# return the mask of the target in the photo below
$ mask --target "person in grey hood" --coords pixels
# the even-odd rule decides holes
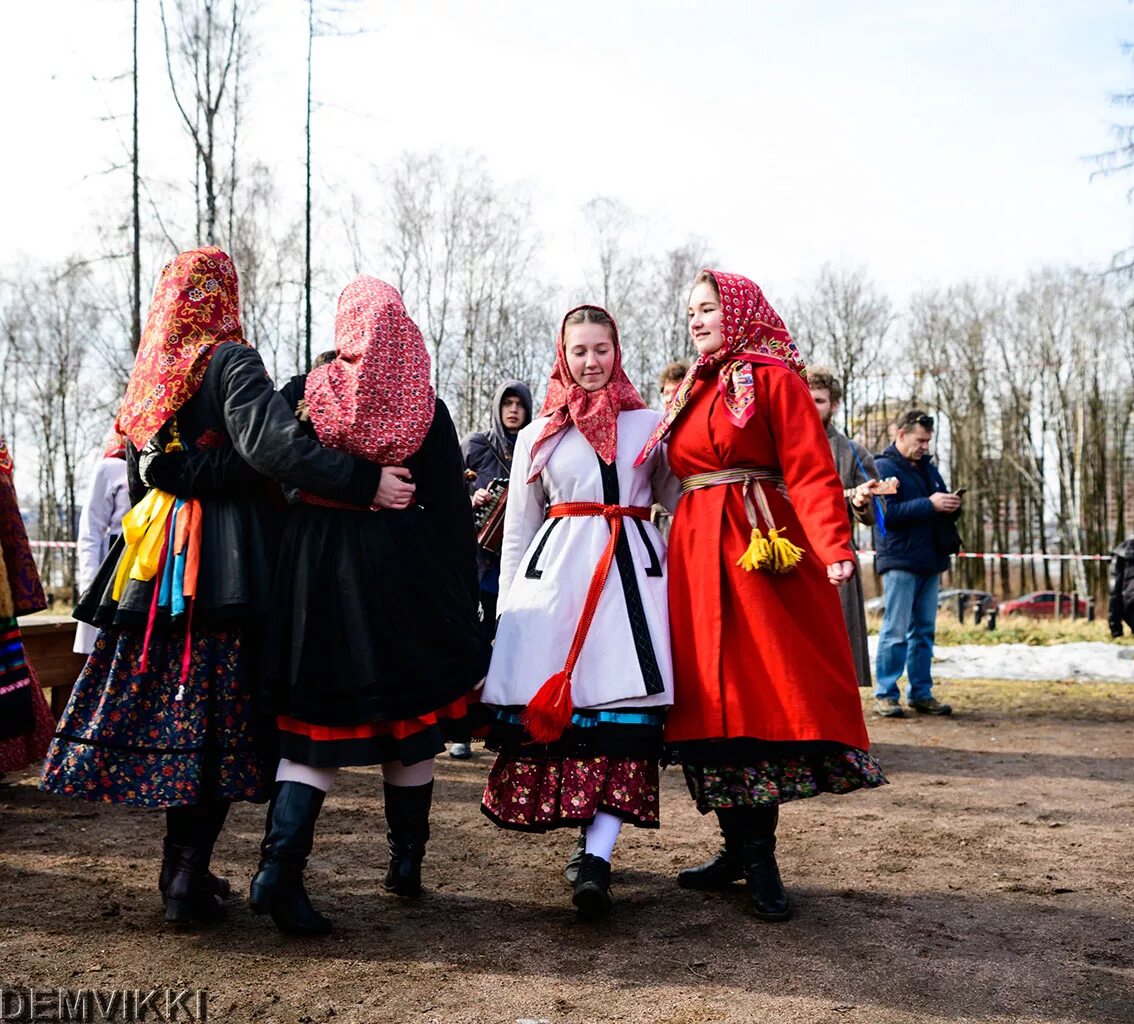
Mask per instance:
[[[492,401],[492,424],[490,430],[471,433],[464,438],[461,445],[470,482],[471,503],[475,510],[489,500],[489,484],[496,479],[508,480],[511,470],[512,454],[518,432],[532,420],[533,405],[530,387],[518,380],[506,380],[497,388]],[[482,622],[487,637],[491,642],[495,633],[500,560],[499,555],[478,548],[478,563]],[[460,759],[471,757],[470,743],[456,741],[451,744],[450,756]]]

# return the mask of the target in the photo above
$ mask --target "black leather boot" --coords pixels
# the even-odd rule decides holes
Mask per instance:
[[[743,873],[746,881],[749,903],[754,914],[762,920],[770,922],[787,921],[792,915],[791,905],[782,883],[775,856],[776,842],[775,832],[778,821],[778,805],[768,808],[759,808],[749,811],[749,829],[742,847]]]
[[[261,845],[261,861],[250,887],[250,906],[256,914],[268,913],[279,930],[290,935],[323,935],[331,930],[332,922],[313,907],[304,886],[303,872],[313,846],[315,825],[325,797],[324,791],[303,783],[287,781],[277,783],[276,791],[269,807],[265,837]]]
[[[581,917],[588,919],[598,919],[610,913],[613,903],[610,889],[611,867],[609,862],[592,854],[584,854],[579,867],[572,900]]]
[[[570,857],[565,866],[563,874],[569,884],[574,886],[578,878],[579,868],[585,853],[585,837],[586,831],[584,827],[579,833],[578,839]]]
[[[165,899],[165,920],[170,923],[183,925],[198,921],[207,923],[218,919],[224,915],[223,900],[212,891],[207,882],[209,856],[211,852],[203,840],[200,845],[179,846],[174,844],[169,847],[170,864]]]
[[[700,891],[725,891],[743,877],[742,849],[746,832],[746,810],[731,808],[716,811],[724,843],[718,853],[705,863],[699,866],[682,870],[677,877],[678,886]]]
[[[207,844],[208,850],[203,881],[204,890],[224,903],[231,897],[231,886],[228,880],[212,873],[208,868],[213,849],[227,816],[232,801],[223,800],[204,805],[170,808],[166,809],[167,833],[163,840],[163,857],[157,885],[164,905],[174,868],[174,847],[193,845],[195,835],[200,835]]]
[[[384,884],[386,890],[406,899],[416,898],[422,892],[421,867],[430,833],[429,823],[433,786],[431,782],[420,786],[395,786],[384,782],[385,814],[388,826],[387,836],[389,852],[389,864]]]

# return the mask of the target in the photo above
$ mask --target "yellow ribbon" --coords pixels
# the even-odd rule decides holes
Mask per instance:
[[[154,488],[123,517],[122,526],[125,548],[118,565],[113,591],[113,599],[118,602],[128,579],[147,581],[156,575],[165,538],[165,527],[175,499],[173,494]]]

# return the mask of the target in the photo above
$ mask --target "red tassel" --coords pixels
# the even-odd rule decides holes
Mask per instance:
[[[558,740],[571,721],[572,707],[569,676],[564,670],[553,675],[542,685],[521,714],[521,721],[534,742],[547,744]]]

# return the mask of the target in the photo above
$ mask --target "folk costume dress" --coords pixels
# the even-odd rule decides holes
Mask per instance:
[[[443,750],[446,726],[464,730],[471,694],[487,669],[488,647],[477,617],[476,544],[462,458],[451,416],[430,385],[430,356],[396,289],[373,277],[359,277],[343,290],[336,313],[336,358],[287,385],[288,401],[303,406],[312,433],[325,446],[411,471],[416,488],[410,507],[373,509],[365,502],[329,502],[301,491],[289,514],[277,576],[274,640],[265,667],[265,699],[278,724],[282,750],[257,872],[250,886],[250,905],[287,934],[314,935],[331,931],[332,921],[313,908],[302,879],[324,799],[340,766],[381,764],[389,859],[384,888],[400,898],[413,899],[421,893],[421,867],[429,837],[434,755]]]
[[[713,271],[720,295],[724,344],[716,353],[700,356],[682,383],[665,419],[638,458],[645,465],[668,434],[670,465],[684,487],[669,539],[669,606],[677,699],[666,723],[666,761],[683,764],[690,791],[700,811],[767,807],[825,792],[844,793],[886,781],[869,750],[853,662],[837,590],[827,581],[825,565],[854,558],[844,497],[825,432],[805,381],[803,365],[782,321],[748,278]]]
[[[659,414],[647,409],[618,362],[605,388],[589,394],[575,383],[567,366],[561,328],[554,369],[540,417],[518,434],[513,458],[501,561],[500,616],[492,660],[482,698],[493,719],[485,745],[499,752],[486,786],[481,810],[501,827],[534,832],[589,824],[602,811],[640,827],[656,828],[659,821],[657,763],[665,714],[674,699],[666,592],[666,545],[648,517],[655,500],[672,508],[679,494],[660,448],[636,468],[634,457],[658,424]],[[533,700],[546,682],[566,674],[569,722],[559,737],[539,742],[525,723]]]
[[[228,255],[211,246],[178,255],[162,272],[117,425],[128,440],[129,485],[134,506],[123,522],[124,531],[76,609],[76,617],[101,629],[62,719],[43,770],[42,789],[67,796],[156,809],[265,799],[263,731],[257,728],[254,686],[283,508],[280,493],[269,477],[348,501],[367,501],[377,490],[381,468],[339,453],[328,452],[302,434],[285,402],[276,394],[258,354],[246,343],[240,327],[236,271]]]
[[[268,710],[277,716],[282,757],[319,768],[399,762],[408,765],[432,758],[443,749],[446,729],[464,729],[470,695],[487,671],[489,649],[477,616],[476,544],[462,456],[450,414],[431,389],[429,352],[395,289],[374,278],[360,277],[343,291],[336,320],[337,359],[289,382],[283,393],[290,406],[303,397],[309,419],[304,428],[321,443],[382,464],[405,466],[416,485],[414,504],[403,510],[371,510],[368,503],[328,502],[301,491],[289,511],[276,577],[274,641],[266,658],[264,691]]]
[[[13,482],[13,460],[5,440],[0,437],[0,773],[18,771],[41,761],[49,745],[55,724],[34,669],[25,654],[17,617],[43,610],[47,602],[30,549]]]

